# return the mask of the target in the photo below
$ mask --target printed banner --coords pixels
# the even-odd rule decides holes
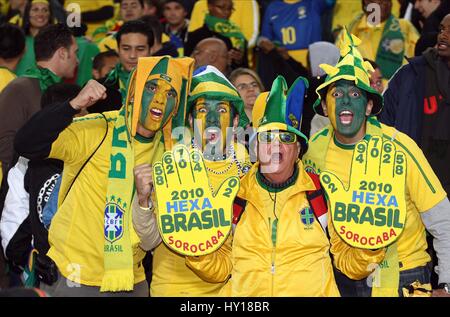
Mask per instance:
[[[406,213],[405,186],[407,169],[406,158],[403,152],[397,151],[393,142],[376,137],[372,137],[369,142],[364,140],[359,142],[354,150],[349,182],[349,187],[346,189],[339,178],[331,172],[324,171],[320,175],[320,179],[329,199],[332,222],[339,236],[351,246],[367,249],[376,249],[390,245],[399,237],[405,227]]]
[[[164,243],[173,250],[183,255],[192,256],[204,255],[214,252],[224,243],[230,232],[232,223],[232,204],[240,186],[239,177],[230,177],[223,182],[213,196],[202,154],[196,150],[189,150],[183,145],[176,145],[172,151],[165,152],[161,161],[153,164],[153,179],[158,207],[158,226]]]

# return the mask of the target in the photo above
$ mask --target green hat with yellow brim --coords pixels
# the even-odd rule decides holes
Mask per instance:
[[[345,80],[354,82],[357,87],[367,92],[368,94],[368,99],[373,100],[373,107],[370,115],[377,115],[382,110],[383,104],[383,98],[380,93],[371,87],[369,77],[370,79],[369,71],[373,72],[374,70],[370,63],[364,60],[357,47],[361,42],[361,40],[352,34],[351,35],[345,27],[341,33],[338,48],[339,46],[341,56],[339,62],[334,66],[327,64],[318,65],[326,72],[327,76],[324,83],[319,86],[316,90],[318,97],[313,106],[316,113],[322,115],[323,115],[323,110],[321,106],[321,102],[325,97],[327,92],[328,86],[340,80]]]
[[[215,100],[221,100],[230,102],[239,116],[239,126],[245,129],[250,122],[244,110],[244,103],[237,90],[227,78],[216,68],[214,66],[208,65],[196,69],[192,78],[191,88],[187,103],[187,113],[190,113],[196,101],[200,98]]]
[[[257,133],[272,130],[287,131],[295,133],[299,138],[299,142],[305,147],[308,143],[308,139],[300,130],[302,118],[304,99],[308,85],[308,81],[302,77],[298,77],[289,90],[286,81],[283,76],[278,76],[274,81],[265,102],[261,102],[261,98],[255,105],[257,107],[264,107],[264,111],[261,119],[256,122],[254,126],[257,127]],[[257,112],[262,113],[261,109],[257,109]]]

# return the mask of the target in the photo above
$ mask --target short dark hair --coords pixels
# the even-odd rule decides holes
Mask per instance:
[[[96,55],[93,60],[93,69],[98,70],[100,70],[105,64],[105,59],[109,57],[119,57],[118,53],[116,51],[112,50],[107,50],[109,51],[102,52]]]
[[[152,16],[148,15],[147,16],[143,16],[140,20],[141,20],[145,23],[150,26],[152,30],[154,35],[154,39],[159,43],[161,43],[162,42],[163,26],[159,20],[156,16]]]
[[[69,49],[72,44],[73,35],[69,28],[64,24],[58,23],[56,24],[48,25],[39,31],[34,40],[34,50],[37,62],[41,61],[45,61],[51,59],[54,54],[59,48],[63,47]]]
[[[159,16],[158,17],[161,15],[162,7],[161,0],[143,0],[147,5],[155,7],[156,11],[155,16]]]
[[[0,26],[0,58],[4,59],[8,59],[15,58],[19,56],[24,52],[25,46],[25,36],[22,30],[18,27],[8,23],[6,23]]]
[[[116,37],[118,45],[119,46],[120,46],[121,38],[123,35],[131,33],[137,33],[145,35],[147,38],[147,42],[150,48],[154,45],[154,34],[152,28],[147,24],[140,20],[135,20],[131,21],[125,22],[117,33]]]
[[[167,4],[173,2],[175,2],[181,5],[184,9],[185,10],[187,11],[186,6],[186,4],[181,0],[163,0],[163,7]]]
[[[75,84],[62,83],[58,83],[48,87],[48,88],[43,94],[41,98],[41,109],[51,105],[65,102],[74,98],[78,95],[81,90],[81,87]]]
[[[141,7],[144,7],[144,0],[138,0],[139,4],[140,2]],[[122,4],[122,2],[125,0],[119,0],[119,3]]]

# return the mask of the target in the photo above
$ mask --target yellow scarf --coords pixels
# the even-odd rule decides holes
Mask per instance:
[[[167,56],[161,57],[139,58],[138,66],[130,75],[127,85],[127,98],[114,125],[111,149],[110,164],[108,176],[108,183],[104,216],[104,274],[100,290],[102,292],[132,291],[134,286],[133,255],[130,233],[132,229],[131,208],[134,191],[134,179],[133,170],[135,163],[135,156],[132,138],[135,136],[141,107],[142,93],[147,79],[150,73],[160,74],[161,78],[168,78],[173,88],[177,91],[178,101],[178,108],[174,111],[180,116],[185,117],[185,107],[187,96],[190,86],[190,82],[194,60],[190,58],[173,59]],[[149,155],[149,163],[151,162],[162,136],[170,133],[175,119],[181,120],[177,117],[172,117],[162,129],[155,134],[153,151]],[[170,134],[165,140],[166,146],[170,146],[172,141]]]

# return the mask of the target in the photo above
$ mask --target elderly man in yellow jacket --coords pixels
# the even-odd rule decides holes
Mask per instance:
[[[283,77],[279,76],[274,82],[265,106],[264,114],[257,129],[258,149],[258,161],[241,181],[240,191],[235,201],[235,212],[234,219],[236,223],[231,250],[227,255],[224,249],[206,256],[188,258],[187,264],[207,280],[220,282],[228,279],[228,283],[222,290],[221,294],[228,296],[340,296],[335,282],[332,264],[329,253],[330,245],[322,224],[326,224],[323,216],[324,210],[312,210],[306,193],[316,191],[316,183],[305,171],[302,163],[298,158],[302,148],[306,147],[307,139],[299,130],[301,118],[303,98],[307,83],[303,78],[299,78],[286,96],[287,85]]]

